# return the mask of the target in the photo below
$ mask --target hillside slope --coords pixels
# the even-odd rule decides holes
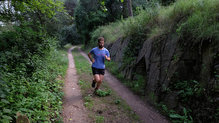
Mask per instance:
[[[150,11],[144,11],[139,15],[133,18],[110,24],[110,25],[98,28],[93,34],[93,41],[99,36],[104,36],[113,61],[117,63],[118,67],[115,71],[122,71],[119,72],[122,79],[132,80],[131,88],[141,89],[143,93],[139,93],[152,102],[160,105],[169,116],[174,120],[187,120],[199,122],[209,121],[214,122],[218,120],[219,114],[219,109],[218,105],[219,101],[219,23],[219,1],[215,0],[189,0],[187,1],[179,0],[171,6],[157,8]],[[173,109],[172,112],[170,110],[166,110],[166,104],[169,109]],[[172,115],[176,112],[182,115]]]

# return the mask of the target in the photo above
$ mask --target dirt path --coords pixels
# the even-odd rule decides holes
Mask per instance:
[[[89,118],[88,118],[86,110],[83,104],[80,88],[77,84],[78,82],[78,78],[76,72],[76,70],[73,58],[71,51],[72,50],[75,48],[73,47],[68,50],[68,54],[69,64],[67,72],[65,79],[64,92],[65,94],[63,104],[63,115],[62,113],[64,123],[89,123]]]
[[[117,92],[120,97],[125,100],[132,109],[133,110],[140,116],[141,120],[145,123],[168,123],[168,121],[166,119],[150,106],[144,103],[140,98],[135,95],[126,87],[117,79],[106,70],[104,78],[111,88],[116,92]],[[86,58],[90,61],[88,57],[84,52],[79,49],[80,53]]]

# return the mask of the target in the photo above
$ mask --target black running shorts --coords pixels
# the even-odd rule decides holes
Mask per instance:
[[[105,69],[99,69],[92,67],[92,71],[93,75],[98,74],[104,75],[105,73]]]

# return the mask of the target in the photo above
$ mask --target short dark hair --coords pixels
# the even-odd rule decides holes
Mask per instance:
[[[98,40],[98,44],[100,41],[104,41],[104,37],[99,37]]]

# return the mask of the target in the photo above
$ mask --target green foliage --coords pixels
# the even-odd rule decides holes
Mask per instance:
[[[163,5],[168,5],[176,1],[177,0],[159,0],[162,4]]]
[[[91,74],[92,73],[89,62],[85,60],[84,61],[84,57],[80,55],[78,55],[74,57],[78,60],[75,60],[75,64],[77,64],[76,67],[78,75],[79,74],[86,73],[90,73]],[[76,49],[72,51],[75,51],[73,52],[79,53]]]
[[[113,102],[118,105],[119,104],[121,103],[121,100],[118,99]]]
[[[123,57],[122,65],[122,69],[128,66],[132,65],[132,62],[136,62],[135,61],[138,56],[138,54],[143,45],[143,43],[146,39],[146,35],[142,32],[143,33],[139,32],[136,34],[131,35],[131,38],[129,42],[127,47],[125,49]]]
[[[156,102],[158,97],[156,96],[154,92],[149,92],[148,97],[149,100],[155,104],[156,104]]]
[[[38,55],[34,55],[34,61],[30,61],[36,63],[35,70],[32,74],[32,76],[28,77],[26,72],[26,68],[21,66],[17,66],[11,73],[4,71],[2,77],[4,82],[2,83],[0,87],[2,91],[1,94],[1,100],[2,100],[0,105],[1,109],[3,109],[3,113],[1,119],[5,120],[4,115],[15,118],[16,112],[21,112],[29,117],[33,122],[38,121],[48,121],[48,118],[53,121],[57,121],[61,120],[59,116],[59,112],[61,111],[61,107],[62,103],[61,101],[63,93],[61,91],[63,81],[56,79],[59,74],[63,76],[66,70],[67,66],[63,67],[62,65],[67,63],[67,59],[63,59],[63,55],[56,51],[51,53],[46,60],[41,59]],[[10,110],[4,110],[3,107],[11,110],[11,112],[7,112]]]
[[[136,15],[140,14],[142,10],[150,11],[154,10],[152,9],[154,8],[160,7],[161,0],[153,0],[149,1],[141,0],[132,0],[132,6],[134,14],[135,15]]]
[[[202,94],[204,90],[203,89],[197,81],[193,80],[191,81],[185,81],[179,82],[173,85],[175,86],[174,89],[179,90],[179,98],[183,100],[180,100],[184,103],[186,103],[189,99],[190,97],[195,96],[201,96],[201,94]]]
[[[54,16],[55,14],[55,10],[58,11],[63,11],[64,9],[62,5],[63,5],[63,3],[59,1],[48,0],[32,1],[28,0],[30,1],[25,1],[13,0],[12,3],[13,6],[14,4],[15,10],[19,11],[23,13],[28,12],[34,12],[39,11],[44,14],[48,17],[50,18]]]
[[[103,1],[93,0],[81,0],[75,11],[75,19],[76,25],[78,32],[81,36],[82,39],[86,46],[89,44],[90,44],[91,36],[91,32],[97,28],[98,28],[98,26],[104,25],[115,20],[120,18],[121,12],[122,11],[120,7],[121,3],[117,1],[107,0]]]
[[[148,33],[150,37],[158,36],[170,31],[173,27],[179,35],[186,40],[196,42],[202,40],[218,40],[218,20],[217,22],[219,4],[217,0],[190,0],[186,1],[182,0],[179,0],[172,5],[164,7],[157,5],[149,4],[155,8],[148,7],[150,9],[140,10],[140,14],[132,18],[128,18],[128,19],[115,22],[108,25],[97,28],[92,34],[92,43],[98,36],[104,36],[107,43],[113,42],[120,38],[124,38],[133,34],[141,32],[147,28],[150,29],[144,33]]]
[[[56,12],[56,16],[55,14],[53,18],[46,18],[46,16],[43,20],[44,26],[45,24],[45,29],[46,29],[48,34],[54,37],[58,37],[62,35],[62,31],[63,29],[65,30],[67,26],[70,26],[69,28],[72,28],[72,25],[71,25],[73,20],[73,18],[66,12]],[[71,33],[70,31],[67,33]],[[63,41],[62,39],[61,42]],[[66,34],[65,35],[66,37]]]
[[[65,0],[64,4],[65,8],[69,14],[70,15],[73,17],[74,17],[74,12],[77,4],[77,0]]]
[[[105,26],[102,26],[98,28],[93,32],[92,33],[92,40],[90,41],[95,42],[98,36],[104,36],[106,44],[107,43],[111,43],[115,41],[120,38],[124,38],[134,34],[136,34],[139,32],[144,32],[142,31],[146,29],[145,28],[152,20],[154,15],[156,14],[152,11],[141,11],[140,14],[134,17],[130,18],[128,18],[125,20],[118,21]]]
[[[206,1],[202,0],[204,1],[193,1],[193,2],[195,6],[192,6],[196,8],[193,13],[189,16],[187,20],[180,25],[177,30],[178,32],[184,39],[191,40],[196,43],[197,42],[204,40],[211,40],[215,41],[219,40],[219,23],[217,18],[219,17],[218,15],[219,11],[219,1],[215,0],[211,1],[208,0]]]
[[[106,14],[101,10],[100,11],[100,6],[96,0],[95,1],[89,0],[81,0],[75,11],[75,19],[76,25],[78,32],[81,36],[86,46],[89,42],[90,38],[89,33],[99,25],[101,25],[105,22],[105,18]]]
[[[111,94],[111,90],[104,91],[99,89],[99,90],[96,91],[96,95],[101,96],[99,97],[104,97],[110,95]]]
[[[59,12],[64,11],[63,3],[59,1],[47,0],[34,1],[30,0],[24,1],[17,0],[14,0],[10,1],[4,1],[0,2],[2,8],[0,11],[1,14],[0,19],[5,22],[10,21],[22,20],[26,18],[31,19],[33,19],[33,14],[39,17],[38,19],[42,19],[42,16],[44,16],[47,18],[51,18],[55,15],[57,11]],[[7,7],[2,7],[2,6],[6,6]]]
[[[105,62],[106,68],[107,69],[109,69],[111,73],[115,74],[113,75],[118,75],[119,72],[118,65],[116,62],[111,61],[109,62]]]
[[[85,107],[91,110],[93,106],[93,102],[85,102],[84,105]]]
[[[84,106],[91,110],[94,104],[92,99],[90,95],[89,95],[85,97],[84,98],[84,102],[85,100]]]
[[[189,109],[189,115],[191,115],[192,116],[188,116],[188,112],[187,114],[184,108],[184,111],[183,109],[184,115],[182,118],[181,116],[177,117],[179,115],[170,115],[174,117],[172,118],[177,118],[183,120],[188,119],[196,121],[200,120],[203,121],[216,121],[218,116],[217,111],[217,102],[211,97],[214,97],[214,93],[216,93],[212,90],[208,90],[208,89],[203,87],[200,83],[194,80],[191,80],[187,81],[179,81],[174,83],[170,85],[170,91],[177,91],[178,95],[177,98],[179,103],[185,106]],[[201,105],[202,107],[199,106]],[[211,115],[210,117],[208,116]]]
[[[0,80],[0,92],[1,100],[0,107],[1,113],[0,118],[2,122],[9,120],[14,122],[15,118],[17,112],[21,112],[22,114],[26,114],[33,122],[48,121],[48,120],[55,121],[61,121],[59,113],[61,109],[61,99],[63,94],[61,90],[63,82],[61,78],[57,78],[60,74],[62,77],[65,73],[67,66],[67,62],[66,55],[56,50],[57,45],[57,41],[53,38],[49,38],[46,34],[43,28],[31,28],[28,22],[21,25],[16,27],[15,25],[13,31],[1,32],[0,37],[1,42],[6,41],[1,47],[0,56],[1,54],[0,68],[1,66],[0,73],[1,73]]]
[[[113,22],[120,19],[122,14],[123,10],[121,6],[123,6],[122,2],[121,2],[117,0],[105,0],[105,6],[107,15],[106,17],[107,23],[109,22]]]
[[[191,114],[191,110],[187,110],[186,108],[183,108],[183,115],[177,114],[176,111],[172,110],[169,110],[166,105],[165,105],[161,103],[160,105],[159,103],[159,105],[164,113],[168,115],[171,119],[172,122],[175,123],[182,123],[180,122],[189,123],[193,123],[193,119],[190,114]]]
[[[52,33],[57,34],[57,29],[66,21],[57,21],[56,14],[64,12],[64,11],[61,1],[46,0],[34,1],[23,1],[14,0],[10,1],[0,1],[1,6],[8,5],[5,7],[1,8],[0,12],[2,16],[0,17],[3,22],[3,26],[0,29],[0,76],[0,97],[1,101],[0,106],[0,122],[15,122],[16,118],[16,113],[19,112],[26,115],[32,122],[57,122],[61,121],[60,112],[62,107],[62,103],[61,99],[63,94],[61,89],[63,84],[62,78],[64,75],[67,68],[67,60],[65,52],[57,51],[57,41],[55,37],[50,37]],[[52,24],[57,25],[50,28]],[[67,17],[62,16],[67,21]]]
[[[74,45],[78,44],[82,44],[79,34],[78,35],[77,30],[74,24],[73,25],[69,25],[64,27],[60,30],[59,38],[61,41],[61,46],[63,46],[69,43],[70,43]]]
[[[104,123],[104,117],[102,116],[96,116],[96,121],[94,122],[99,123]]]

